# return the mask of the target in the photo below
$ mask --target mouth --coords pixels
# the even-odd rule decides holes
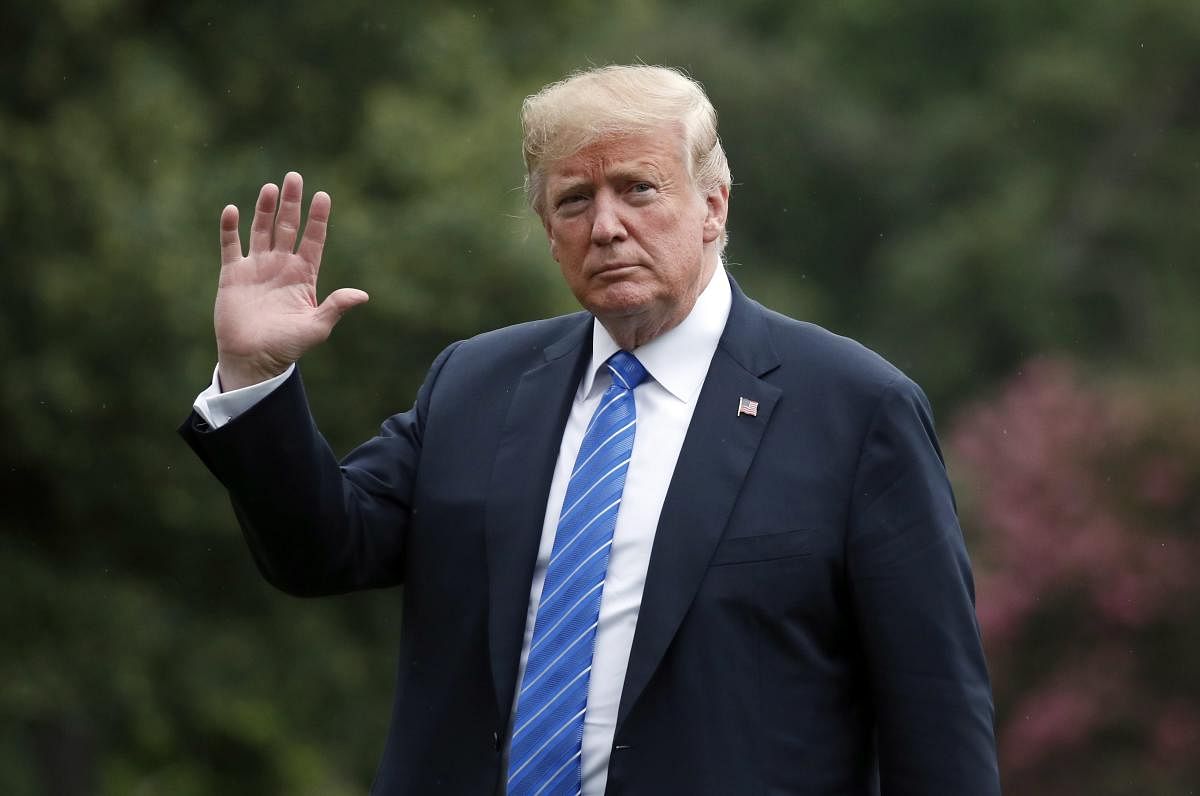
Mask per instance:
[[[617,262],[603,264],[594,268],[592,276],[614,277],[618,277],[622,275],[626,272],[631,271],[640,267],[637,263]]]

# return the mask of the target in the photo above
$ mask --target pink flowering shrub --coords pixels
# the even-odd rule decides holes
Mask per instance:
[[[1195,383],[1090,381],[1062,360],[1035,360],[1022,369],[993,400],[967,409],[953,426],[948,442],[976,571],[977,607],[996,693],[1001,764],[1006,792],[1018,794],[1178,794],[1200,789],[1200,394]]]

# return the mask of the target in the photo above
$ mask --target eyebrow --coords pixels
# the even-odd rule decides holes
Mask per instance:
[[[623,167],[613,172],[611,177],[620,181],[632,182],[639,181],[649,178],[657,181],[661,181],[661,172],[652,164],[648,162],[644,162],[628,167]]]
[[[651,161],[636,161],[628,165],[623,165],[608,173],[607,178],[619,182],[634,182],[649,178],[660,182],[662,178],[661,172]],[[560,185],[551,184],[551,196],[557,199],[570,194],[587,190],[593,186],[593,182],[590,178],[580,177],[566,177],[565,182]]]
[[[567,195],[580,192],[590,188],[593,185],[591,180],[582,178],[578,178],[559,185],[552,185],[551,196],[557,199]]]

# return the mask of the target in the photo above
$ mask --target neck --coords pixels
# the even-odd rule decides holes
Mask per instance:
[[[657,318],[647,319],[637,315],[615,319],[610,318],[598,319],[613,339],[622,350],[631,351],[650,342],[676,326],[685,318],[691,307],[681,315],[667,319]]]

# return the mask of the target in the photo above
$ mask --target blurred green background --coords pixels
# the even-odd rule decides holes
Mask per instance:
[[[0,11],[0,258],[0,427],[4,504],[0,522],[0,792],[7,794],[362,794],[369,785],[389,714],[401,595],[396,591],[301,602],[274,592],[257,576],[221,490],[173,432],[215,364],[210,314],[218,270],[217,217],[226,202],[249,208],[260,185],[294,168],[335,198],[321,291],[356,285],[372,294],[304,364],[313,407],[335,449],[343,452],[409,403],[431,359],[448,342],[500,325],[574,309],[522,197],[517,111],[523,96],[579,66],[637,60],[681,66],[705,84],[717,108],[734,175],[728,266],[746,290],[771,307],[857,338],[889,357],[926,387],[935,405],[976,568],[979,610],[995,686],[1005,791],[1016,794],[1186,794],[1200,782],[1200,401],[1200,224],[1200,5],[1191,0],[997,2],[570,0],[535,10],[520,2],[371,5],[363,2],[172,3],[125,0],[17,1]]]

